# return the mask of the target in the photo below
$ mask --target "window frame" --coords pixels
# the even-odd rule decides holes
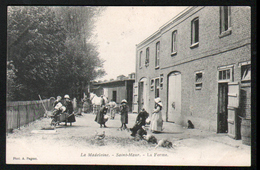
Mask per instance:
[[[142,66],[142,51],[140,51],[139,54],[139,67],[141,70]]]
[[[158,77],[154,78],[154,86],[155,94],[155,98],[160,97],[160,79],[161,78]],[[158,82],[158,85],[155,83]],[[157,94],[158,94],[158,95],[157,96]]]
[[[251,64],[252,63],[248,64],[241,65],[241,80],[242,84],[244,82],[250,82],[251,80]],[[250,79],[243,79],[244,75],[244,73],[242,71],[242,67],[250,67],[250,74],[249,72],[250,76]]]
[[[163,79],[163,74],[160,74],[160,77],[159,84],[161,91],[163,88],[163,83],[164,77]]]
[[[177,34],[178,34],[177,30],[175,30],[172,32],[171,39],[171,56],[173,56],[177,54]]]
[[[150,90],[153,91],[154,89],[154,83],[155,83],[154,79],[151,79],[150,82]]]
[[[218,70],[217,79],[219,83],[233,82],[234,78],[234,65],[230,65],[228,66],[224,66],[218,67]],[[225,71],[225,70],[229,70],[230,74],[230,75],[229,79],[223,79],[223,77],[220,81],[219,76],[220,72]]]
[[[150,50],[148,46],[146,49],[146,53],[145,64],[146,67],[150,65],[149,64]]]
[[[156,48],[155,57],[155,69],[159,69],[160,59],[160,41],[156,42],[156,47],[155,50]]]
[[[232,33],[231,20],[231,7],[229,6],[220,6],[220,23],[219,21],[220,27],[219,25],[220,33],[219,38],[221,38],[231,34]],[[226,24],[225,17],[227,14],[227,23],[228,21],[227,26],[228,28],[223,30],[223,27],[225,27],[225,22]],[[228,12],[225,16],[225,12],[224,8],[227,7],[227,12]]]
[[[197,71],[194,73],[195,77],[195,90],[201,90],[202,88],[203,80],[204,72],[202,71]],[[201,74],[201,80],[199,81],[197,81],[197,75],[200,74]]]
[[[191,22],[191,44],[190,48],[194,48],[199,46],[199,17],[194,18]],[[198,22],[197,27],[197,31],[194,29],[196,29],[195,24],[196,20]],[[197,36],[197,40],[196,42],[196,38]]]

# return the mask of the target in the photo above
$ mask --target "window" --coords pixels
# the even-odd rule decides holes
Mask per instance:
[[[203,74],[200,70],[200,72],[196,72],[195,75],[195,88],[196,90],[200,90],[202,87],[202,80]]]
[[[151,79],[151,91],[155,90],[154,89],[154,79]]]
[[[221,82],[232,82],[233,80],[233,66],[228,66],[224,67],[220,67],[218,73],[218,81]]]
[[[156,78],[155,81],[155,98],[159,97],[159,88],[160,90],[159,82],[159,78]]]
[[[251,79],[251,65],[242,65],[241,68],[241,80],[242,82],[246,81],[250,81]]]
[[[139,60],[139,68],[143,67],[142,66],[142,51],[140,51]]]
[[[160,52],[160,42],[157,42],[156,45],[156,50],[155,63],[155,67],[158,68],[159,68]]]
[[[146,50],[146,57],[145,62],[145,66],[148,66],[149,64],[149,46]]]
[[[171,47],[171,55],[173,55],[177,54],[177,31],[178,30],[172,32],[172,39],[171,44],[172,42]]]
[[[161,74],[160,77],[160,88],[163,89],[163,74]]]
[[[231,14],[230,16],[231,12],[231,8],[227,6],[224,6],[220,7],[220,37],[221,37],[231,34],[231,16],[230,18]]]
[[[192,20],[191,27],[191,47],[195,47],[198,46],[199,40],[199,18],[194,18],[196,19]]]

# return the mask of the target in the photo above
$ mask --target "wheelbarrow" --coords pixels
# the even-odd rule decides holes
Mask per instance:
[[[58,125],[62,122],[65,122],[65,126],[67,126],[68,121],[69,122],[71,127],[72,125],[72,123],[76,121],[75,118],[75,117],[74,113],[70,114],[69,114],[66,112],[62,113],[61,113],[56,116],[56,119],[54,115],[51,116],[52,120],[51,121],[51,125],[56,127]]]

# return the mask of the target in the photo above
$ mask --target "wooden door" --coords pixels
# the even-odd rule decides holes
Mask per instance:
[[[218,128],[217,132],[220,133],[227,133],[228,128],[227,123],[227,113],[228,97],[228,83],[219,83],[218,92]]]
[[[245,117],[247,119],[251,119],[251,83],[241,83],[241,87],[240,92],[241,96],[240,97],[241,101],[240,102],[240,107],[241,113],[240,111],[240,116]]]
[[[239,92],[240,90],[240,86],[238,82],[228,83],[228,121],[227,119],[228,125],[228,136],[233,137],[231,138],[239,139],[241,138],[240,131],[240,123],[238,115],[239,100],[240,96]]]
[[[176,121],[176,117],[177,118],[180,116],[181,112],[181,74],[177,72],[178,73],[174,72],[175,73],[171,73],[168,78],[168,95],[167,112],[167,121],[172,122]]]

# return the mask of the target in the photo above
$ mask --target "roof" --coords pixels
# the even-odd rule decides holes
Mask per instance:
[[[94,86],[99,85],[104,85],[108,84],[106,85],[120,82],[131,81],[135,81],[135,79],[124,79],[122,80],[115,80],[104,82],[97,83],[99,82],[95,83],[93,81],[93,85],[96,85]]]

